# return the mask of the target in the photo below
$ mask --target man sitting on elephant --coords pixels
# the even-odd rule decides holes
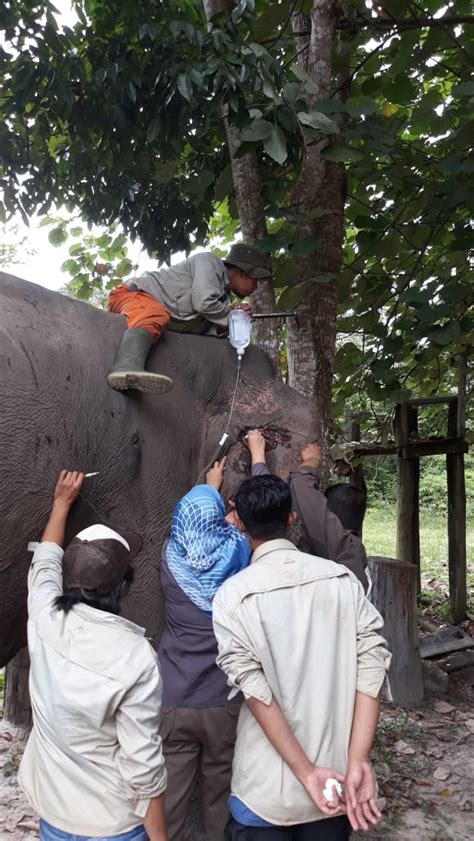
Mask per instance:
[[[265,255],[253,247],[239,242],[232,246],[227,258],[223,260],[210,252],[194,254],[176,265],[131,278],[110,292],[108,305],[109,311],[127,316],[127,329],[123,336],[111,371],[108,376],[108,384],[116,390],[136,389],[157,394],[168,391],[174,382],[165,375],[144,371],[145,362],[152,343],[157,341],[165,328],[177,331],[220,336],[227,336],[231,292],[242,300],[254,292],[258,281],[271,277]]]

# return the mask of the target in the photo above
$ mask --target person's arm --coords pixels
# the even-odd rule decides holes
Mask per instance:
[[[328,817],[333,817],[346,811],[333,789],[333,800],[329,803],[324,796],[325,783],[329,779],[335,779],[342,783],[344,782],[344,775],[332,769],[314,765],[307,756],[292,731],[285,716],[273,696],[269,706],[255,698],[245,697],[245,703],[259,724],[267,738],[294,775],[303,786],[319,810]]]
[[[28,575],[28,614],[31,621],[43,608],[51,604],[57,596],[61,595],[63,591],[62,570],[63,544],[67,520],[70,509],[80,492],[84,476],[78,472],[71,472],[63,470],[60,474],[54,492],[53,503],[48,521],[40,543],[35,550]]]
[[[306,755],[302,747],[294,735],[270,688],[257,653],[253,648],[245,626],[236,616],[235,611],[229,612],[225,604],[225,597],[221,589],[213,600],[213,626],[218,645],[217,665],[225,672],[229,683],[233,688],[230,697],[236,694],[238,690],[242,691],[247,705],[272,745],[305,788],[315,804],[326,816],[333,816],[344,811],[334,793],[334,798],[330,805],[324,797],[323,790],[327,779],[332,777],[342,782],[344,777],[334,770],[315,766]]]
[[[230,311],[230,304],[226,298],[224,286],[219,273],[226,270],[220,268],[218,259],[211,254],[203,253],[195,256],[192,261],[192,267],[193,275],[191,295],[192,306],[196,313],[203,315],[207,320],[222,327],[228,327],[228,315]]]
[[[383,620],[380,614],[364,595],[361,586],[354,581],[355,595],[357,602],[357,689],[349,748],[345,787],[348,817],[354,830],[368,829],[369,824],[376,824],[381,816],[377,806],[375,780],[369,757],[373,742],[379,714],[380,694],[390,663],[391,657],[386,641],[381,635]]]
[[[290,485],[294,507],[308,537],[312,552],[317,556],[329,559],[344,565],[352,571],[360,581],[366,591],[369,583],[365,575],[366,556],[362,541],[344,528],[338,517],[329,510],[326,497],[319,489],[319,471],[321,462],[320,449],[317,444],[310,444],[302,450],[302,464],[290,474]]]
[[[42,536],[41,542],[51,542],[61,546],[63,545],[67,520],[70,509],[80,492],[84,478],[84,474],[76,471],[71,471],[62,470],[59,476],[54,493],[53,503],[48,522]]]
[[[266,442],[262,433],[259,429],[249,430],[246,439],[251,458],[251,473],[252,477],[256,476],[269,475],[270,472],[266,463],[265,454]]]
[[[156,662],[130,688],[121,702],[116,714],[116,725],[119,748],[117,755],[117,765],[137,817],[143,820],[150,841],[167,841],[167,836],[164,815],[164,794],[166,787],[167,778],[159,732],[159,722],[161,699],[161,679]]]
[[[376,699],[357,691],[348,756],[348,766],[345,781],[345,793],[348,816],[354,831],[368,829],[370,824],[376,824],[381,816],[376,800],[376,793],[375,780],[370,760],[370,756],[378,720],[380,704],[380,695]]]

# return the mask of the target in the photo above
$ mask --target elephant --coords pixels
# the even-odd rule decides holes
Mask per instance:
[[[171,392],[160,396],[112,391],[105,380],[126,322],[123,318],[11,275],[0,273],[0,452],[2,468],[0,491],[1,548],[0,553],[0,666],[6,663],[26,642],[26,591],[29,562],[28,544],[39,539],[47,519],[57,474],[63,468],[99,473],[87,479],[69,518],[66,542],[81,529],[97,521],[128,526],[144,536],[144,548],[136,560],[135,581],[124,604],[124,616],[141,625],[156,644],[164,622],[159,579],[160,554],[176,501],[195,483],[204,479],[206,465],[228,450],[223,496],[227,498],[249,471],[249,455],[242,439],[249,427],[264,427],[269,445],[268,463],[272,472],[284,476],[296,462],[301,446],[320,435],[316,406],[282,382],[264,351],[251,345],[245,353],[231,418],[229,412],[236,380],[237,356],[227,339],[167,332],[149,354],[148,367],[171,376],[175,384]],[[228,441],[219,445],[228,423]]]

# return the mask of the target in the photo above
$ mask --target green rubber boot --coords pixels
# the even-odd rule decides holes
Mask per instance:
[[[111,388],[118,390],[134,389],[151,394],[160,394],[169,391],[173,386],[173,380],[165,375],[144,371],[145,362],[152,343],[152,337],[145,328],[132,328],[126,330],[123,335],[117,351],[113,367],[107,378],[108,383]]]

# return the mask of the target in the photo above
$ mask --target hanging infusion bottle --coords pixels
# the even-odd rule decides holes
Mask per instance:
[[[229,336],[230,344],[236,349],[239,359],[243,356],[245,350],[250,343],[251,337],[251,316],[243,309],[233,309],[229,314]]]

